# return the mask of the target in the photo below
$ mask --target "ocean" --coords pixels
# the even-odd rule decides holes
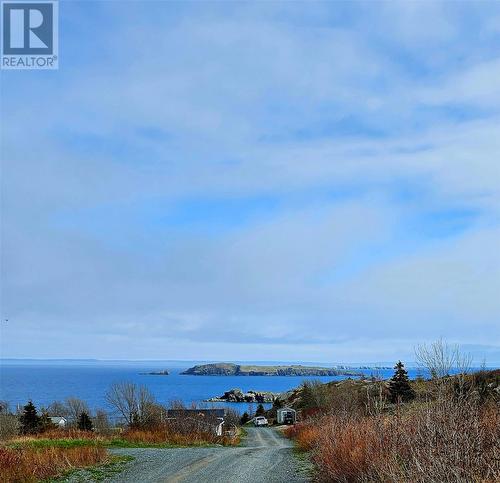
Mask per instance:
[[[62,401],[69,397],[74,397],[84,400],[92,410],[100,409],[109,410],[105,395],[111,384],[118,382],[131,382],[146,386],[160,403],[167,405],[172,401],[181,401],[185,404],[210,407],[230,407],[241,413],[249,408],[248,403],[203,403],[205,399],[220,395],[233,388],[240,388],[245,391],[250,390],[280,392],[289,390],[298,386],[305,380],[317,380],[324,382],[344,379],[346,376],[328,377],[261,376],[202,376],[180,375],[182,371],[201,362],[191,361],[51,361],[5,360],[0,362],[0,400],[9,402],[12,409],[25,404],[31,399],[37,407],[46,406],[54,401]],[[146,372],[164,370],[171,372],[168,376],[140,374]],[[377,374],[384,378],[392,376],[392,370],[379,370]],[[410,378],[417,376],[417,370],[409,369]],[[374,373],[374,370],[360,370],[368,376]]]

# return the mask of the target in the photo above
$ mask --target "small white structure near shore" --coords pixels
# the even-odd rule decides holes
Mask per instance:
[[[285,407],[277,409],[277,417],[276,419],[278,424],[294,424],[296,421],[296,412],[297,411],[292,408],[288,407]]]
[[[65,428],[67,424],[67,419],[64,417],[57,416],[53,417],[50,417],[51,422],[58,428],[60,429],[64,429]]]

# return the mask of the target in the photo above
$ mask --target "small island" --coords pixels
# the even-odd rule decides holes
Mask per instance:
[[[140,373],[140,375],[156,375],[165,376],[169,375],[169,371],[167,370],[163,370],[159,371],[155,371],[147,372]]]
[[[231,363],[211,363],[213,364],[196,365],[180,373],[183,375],[216,376],[302,376],[306,377],[337,376],[362,376],[362,372],[352,370],[304,366],[300,365],[280,366],[261,366],[239,365]]]

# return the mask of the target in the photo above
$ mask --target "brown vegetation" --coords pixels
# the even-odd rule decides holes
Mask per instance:
[[[42,416],[38,414],[36,407],[30,402],[24,407],[24,411],[16,414],[11,413],[7,404],[0,402],[0,453],[0,483],[33,482],[58,476],[70,470],[110,461],[105,447],[164,446],[196,446],[210,444],[234,445],[239,443],[238,435],[234,428],[235,415],[229,412],[225,426],[228,430],[221,436],[215,435],[215,429],[220,422],[216,418],[191,416],[168,419],[166,408],[156,403],[146,388],[126,383],[113,385],[107,395],[110,403],[123,420],[111,426],[106,411],[97,411],[92,421],[87,414],[88,425],[77,424],[86,413],[87,407],[85,403],[75,398],[68,399],[66,403],[54,402],[49,407],[51,411],[42,408]],[[70,418],[67,428],[59,428],[50,423],[49,414],[63,414]],[[179,409],[183,408],[182,404],[177,404]]]
[[[96,446],[87,446],[83,447],[63,448],[54,447],[34,448],[10,448],[0,447],[0,483],[28,483],[54,477],[62,474],[67,471],[74,469],[107,462],[108,458],[107,452],[104,448]]]
[[[193,446],[209,444],[229,444],[230,440],[223,437],[218,437],[211,432],[203,431],[182,431],[175,429],[168,425],[163,425],[153,429],[139,429],[131,428],[120,435],[120,439],[124,440],[131,443],[144,444],[166,444],[184,446]]]
[[[209,444],[220,444],[229,445],[238,443],[238,437],[231,437],[227,436],[217,437],[211,432],[206,432],[165,424],[152,428],[130,428],[116,433],[112,436],[99,434],[89,431],[82,431],[72,428],[64,430],[60,429],[53,429],[40,433],[15,437],[10,439],[7,446],[0,446],[0,483],[33,482],[61,475],[65,472],[77,468],[108,462],[107,446],[167,446],[172,445],[193,446]]]
[[[449,377],[414,383],[418,399],[408,404],[391,405],[386,402],[383,388],[376,382],[371,388],[364,382],[317,386],[318,392],[313,398],[311,387],[306,390],[306,399],[320,404],[309,418],[287,431],[287,435],[295,439],[299,448],[310,452],[312,460],[316,467],[317,481],[340,482],[395,481],[400,482],[487,482],[500,481],[500,420],[498,384],[500,371],[483,371],[474,375]]]

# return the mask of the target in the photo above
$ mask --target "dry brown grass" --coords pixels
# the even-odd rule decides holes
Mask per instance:
[[[357,419],[346,417],[329,416],[322,419],[321,430],[318,434],[313,450],[313,461],[320,470],[318,480],[325,481],[351,482],[376,479],[376,464],[385,461],[386,455],[384,450],[383,433],[380,426],[381,421],[375,418],[366,418]]]
[[[105,437],[97,433],[90,431],[83,431],[73,428],[68,428],[66,429],[52,429],[42,432],[31,435],[19,436],[14,439],[17,441],[27,441],[35,439],[61,440],[62,439],[81,439],[97,441],[104,441]]]
[[[217,436],[208,431],[203,431],[198,428],[185,425],[174,425],[162,424],[152,428],[132,428],[116,432],[111,435],[105,435],[74,429],[56,429],[33,435],[19,436],[10,439],[9,444],[21,447],[31,447],[52,446],[67,447],[79,444],[83,446],[95,445],[104,446],[108,445],[116,447],[137,445],[142,446],[150,445],[155,446],[196,446],[212,444],[237,445],[239,441],[237,432],[234,436]]]
[[[287,437],[294,439],[298,447],[302,451],[308,451],[314,448],[319,437],[320,436],[321,428],[315,425],[311,424],[299,424],[292,426],[287,427],[284,432]]]
[[[168,444],[185,446],[192,445],[200,445],[221,442],[221,438],[216,437],[212,433],[197,431],[178,432],[165,425],[154,429],[130,429],[123,432],[120,436],[120,438],[131,443],[152,444]]]
[[[497,405],[479,406],[472,400],[441,400],[411,405],[392,414],[380,414],[372,416],[353,416],[346,413],[324,416],[307,422],[288,432],[289,436],[294,437],[300,449],[311,449],[312,459],[318,469],[317,476],[318,481],[339,482],[393,481],[400,482],[487,482],[500,481],[500,414]]]
[[[234,445],[238,443],[238,433],[235,433],[234,437],[226,436],[217,436],[211,431],[206,431],[201,429],[195,425],[182,424],[165,424],[152,428],[145,429],[133,428],[127,430],[120,434],[121,439],[133,444],[163,444],[185,446],[192,446],[212,444]]]
[[[51,447],[45,448],[23,448],[17,449],[0,447],[0,483],[28,483],[54,477],[62,474],[67,471],[74,469],[107,462],[108,458],[107,452],[104,448],[95,446],[88,446],[84,447],[64,448]]]

